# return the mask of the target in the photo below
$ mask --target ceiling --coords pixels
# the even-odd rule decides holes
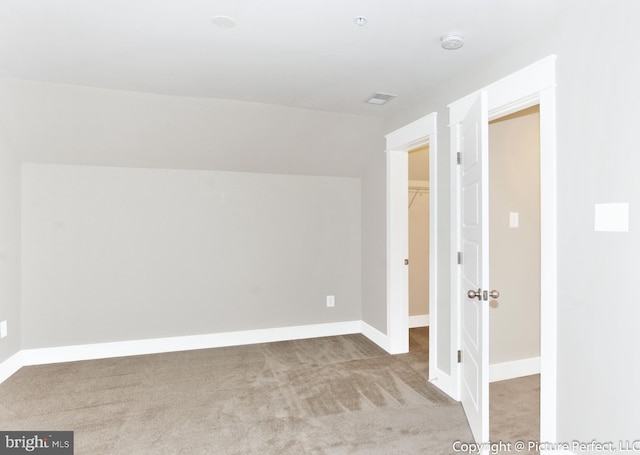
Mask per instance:
[[[339,112],[382,116],[409,103],[416,94],[426,92],[432,87],[532,33],[538,33],[559,14],[558,0],[149,0],[0,0],[0,76],[66,84],[184,96],[231,99]],[[455,31],[465,36],[466,44],[461,50],[447,51],[440,48],[440,35]],[[366,104],[365,100],[376,92],[397,94],[398,98],[382,106]],[[231,16],[238,25],[225,29],[214,26],[211,18],[217,15]],[[363,15],[369,20],[365,26],[357,26],[352,19]]]

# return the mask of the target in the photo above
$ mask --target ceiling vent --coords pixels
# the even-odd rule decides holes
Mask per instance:
[[[391,94],[379,93],[375,93],[374,95],[367,100],[365,101],[370,104],[381,105],[382,105],[395,98],[398,95]]]

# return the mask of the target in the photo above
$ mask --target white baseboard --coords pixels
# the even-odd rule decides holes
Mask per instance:
[[[212,348],[301,339],[361,333],[362,327],[362,321],[345,321],[347,322],[330,323],[233,332],[162,338],[91,344],[22,350],[10,358],[0,364],[0,384],[23,366],[108,358]]]
[[[10,357],[0,364],[0,384],[3,382],[15,373],[24,365],[22,361],[22,352],[18,352]]]
[[[491,364],[489,370],[489,381],[494,382],[532,375],[540,373],[540,357],[535,357],[520,360],[495,364]]]
[[[409,316],[409,328],[411,328],[424,327],[429,326],[429,316],[430,315],[426,314],[425,315],[421,315]]]
[[[361,326],[360,332],[369,339],[383,349],[388,352],[390,348],[389,343],[388,336],[367,323],[360,320]]]
[[[453,386],[453,381],[451,376],[447,374],[436,368],[432,370],[430,367],[430,375],[433,375],[429,378],[429,382],[438,388],[443,392],[452,398],[457,400],[458,398]]]

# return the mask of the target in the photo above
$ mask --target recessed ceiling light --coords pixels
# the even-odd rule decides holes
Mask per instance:
[[[379,92],[374,94],[374,95],[365,101],[370,104],[380,105],[384,104],[398,96],[393,94],[379,93]]]
[[[455,34],[446,34],[441,36],[441,45],[443,49],[450,50],[456,50],[460,48],[464,45],[464,39],[461,35]]]
[[[359,26],[363,26],[367,24],[368,20],[366,17],[362,16],[357,16],[353,18],[355,24]]]
[[[232,28],[236,26],[236,22],[233,18],[226,16],[220,15],[212,17],[212,21],[213,25],[220,28],[227,29]]]

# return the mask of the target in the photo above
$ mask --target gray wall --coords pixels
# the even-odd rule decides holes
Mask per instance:
[[[20,349],[21,324],[20,307],[20,163],[14,149],[13,144],[2,123],[0,121],[0,321],[7,320],[8,336],[0,340],[0,362],[4,361]]]
[[[22,180],[23,234],[23,348],[33,348],[199,334],[346,321],[361,320],[360,263],[361,259],[360,182],[358,178],[302,176],[206,171],[143,169],[40,164],[24,164]],[[326,308],[325,295],[336,295],[336,308]]]
[[[250,329],[361,319],[362,215],[360,175],[370,155],[384,150],[381,118],[316,111],[245,102],[165,96],[0,78],[0,122],[11,135],[11,146],[24,162],[72,165],[67,168],[25,165],[24,254],[25,261],[22,348]],[[261,263],[269,274],[260,276],[257,283],[223,283],[216,275],[226,258],[205,256],[220,247],[225,254],[235,252],[230,269],[239,273],[240,262],[249,270]],[[183,239],[189,228],[170,217],[170,210],[184,214],[186,222],[213,228],[194,237],[204,248],[193,252]],[[217,228],[228,231],[238,223],[238,236],[256,234],[250,241],[265,240],[262,248],[252,249],[235,237],[232,244],[216,237]],[[235,179],[214,178],[230,185],[214,190],[195,169],[231,172]],[[214,274],[214,279],[199,277],[200,294],[187,284],[182,267]],[[0,207],[20,214],[19,171],[4,168],[15,173],[13,192],[2,193],[16,203]],[[165,270],[151,260],[169,250],[187,261],[187,265],[170,263]],[[228,190],[239,196],[233,211],[218,198]],[[143,314],[154,314],[154,324],[128,319],[122,314]],[[196,202],[205,208],[226,211],[225,219],[195,209]],[[58,330],[37,314],[39,307],[62,326]],[[336,294],[336,308],[330,311],[325,308],[325,295]],[[103,312],[104,323],[87,320],[90,311]],[[20,324],[10,321],[10,333],[18,340]],[[149,171],[155,169],[184,169],[184,174]],[[186,293],[188,303],[177,299],[178,289]],[[73,192],[64,180],[68,177],[78,187]],[[217,305],[229,314],[222,316],[210,305]],[[108,243],[92,245],[92,239],[107,239]],[[166,293],[147,291],[156,284]],[[16,276],[12,286],[19,291],[20,278]],[[281,257],[274,254],[276,245],[282,246]],[[119,250],[127,263],[112,255]],[[92,178],[103,182],[102,188],[95,187]],[[161,205],[160,193],[172,207]],[[178,193],[163,193],[174,185]],[[14,312],[21,312],[16,296]],[[54,196],[64,190],[69,198]],[[148,204],[151,209],[134,211]],[[97,261],[105,254],[108,261]],[[140,271],[130,270],[137,263]]]
[[[174,169],[201,169],[305,175],[359,177],[371,153],[384,150],[384,140],[381,130],[383,119],[367,116],[333,113],[238,101],[167,96],[0,78],[0,118],[10,132],[22,159],[27,162],[36,162]]]
[[[387,291],[386,276],[386,175],[385,147],[384,142],[380,149],[371,153],[371,158],[365,169],[361,180],[362,190],[362,297],[363,301],[362,312],[363,321],[367,323],[384,334],[387,333],[386,295]]]
[[[438,260],[440,275],[438,303],[441,314],[449,312],[448,278],[449,262],[448,244],[448,195],[449,188],[447,104],[550,54],[557,54],[558,140],[558,274],[558,437],[560,441],[637,439],[637,423],[640,419],[640,366],[628,356],[640,347],[637,331],[640,309],[634,297],[638,254],[640,250],[639,212],[640,194],[636,172],[640,167],[640,154],[636,153],[637,105],[640,100],[640,69],[635,54],[640,44],[640,34],[634,26],[634,19],[640,17],[640,3],[630,0],[615,2],[599,0],[591,2],[565,2],[566,11],[556,26],[543,30],[529,40],[515,43],[508,49],[418,99],[413,109],[397,113],[387,122],[387,133],[431,112],[439,113],[438,156],[440,240],[443,254]],[[594,203],[630,202],[630,233],[594,233]],[[383,183],[385,177],[382,172],[368,178]],[[440,330],[443,342],[450,337],[446,330]],[[439,320],[439,329],[448,327]],[[385,158],[375,156],[378,164]]]

